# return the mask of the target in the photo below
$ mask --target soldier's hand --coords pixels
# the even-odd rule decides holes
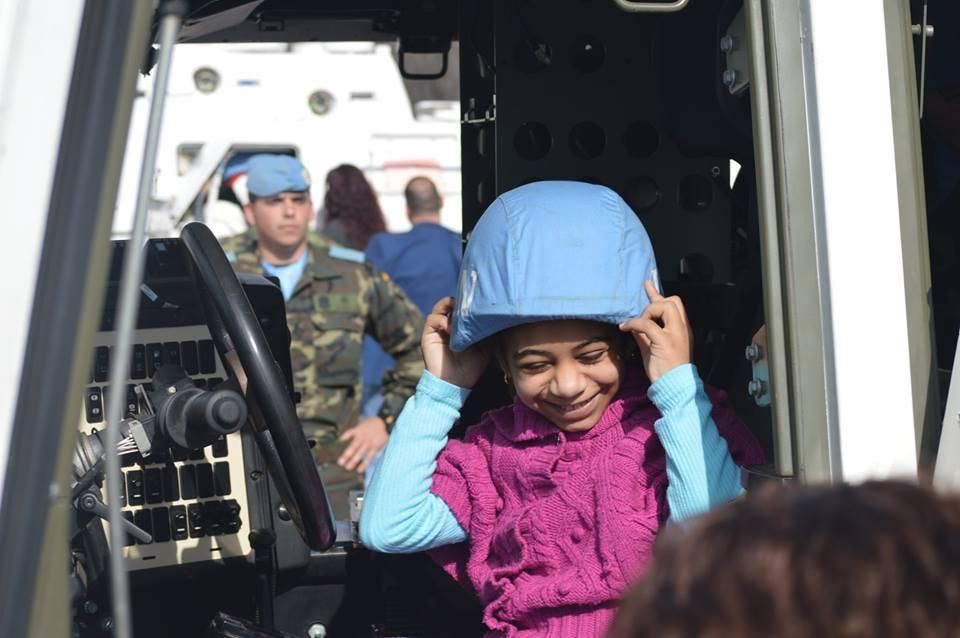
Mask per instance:
[[[482,344],[478,344],[463,352],[455,353],[450,348],[450,318],[454,305],[454,297],[446,297],[437,303],[426,319],[421,344],[426,369],[435,376],[447,382],[463,388],[473,388],[487,367],[491,358],[489,350]]]
[[[338,439],[343,442],[350,442],[338,460],[338,465],[350,471],[364,472],[375,457],[385,446],[389,437],[385,422],[378,416],[361,419],[356,426],[347,430]]]
[[[693,335],[682,301],[676,296],[664,298],[648,279],[644,284],[651,303],[640,316],[629,320],[619,326],[622,331],[632,333],[639,347],[644,367],[650,381],[654,382],[674,368],[692,361]]]

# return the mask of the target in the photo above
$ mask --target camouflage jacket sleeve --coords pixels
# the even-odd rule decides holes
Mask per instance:
[[[421,351],[419,345],[423,322],[421,313],[400,288],[385,274],[368,264],[371,280],[369,292],[369,311],[366,330],[395,361],[393,368],[385,371],[381,389],[384,400],[379,415],[391,429],[405,402],[414,392],[424,368]]]

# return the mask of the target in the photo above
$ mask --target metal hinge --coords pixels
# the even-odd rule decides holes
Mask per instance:
[[[925,79],[927,40],[934,37],[934,27],[928,23],[928,5],[927,0],[924,0],[922,18],[922,24],[913,24],[911,30],[914,35],[922,38],[921,43],[920,85],[919,106],[920,119],[922,119],[924,110],[925,98]]]

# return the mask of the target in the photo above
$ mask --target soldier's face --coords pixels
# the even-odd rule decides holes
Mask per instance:
[[[587,431],[595,425],[619,389],[623,366],[620,354],[615,347],[620,338],[613,326],[591,321],[567,320],[537,322],[516,327],[504,333],[503,366],[508,369],[518,398],[525,404],[545,417],[562,430],[569,432]]]
[[[256,197],[244,208],[245,216],[248,223],[256,228],[258,236],[262,241],[267,241],[277,246],[290,247],[297,246],[305,241],[308,227],[314,216],[312,200],[307,192],[284,192],[268,197]]]

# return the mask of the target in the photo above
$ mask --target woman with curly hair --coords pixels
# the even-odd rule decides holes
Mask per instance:
[[[385,220],[375,192],[360,169],[353,165],[343,164],[329,171],[326,178],[327,190],[324,199],[322,214],[323,226],[321,231],[325,236],[342,245],[362,252],[373,234],[386,231]]]

